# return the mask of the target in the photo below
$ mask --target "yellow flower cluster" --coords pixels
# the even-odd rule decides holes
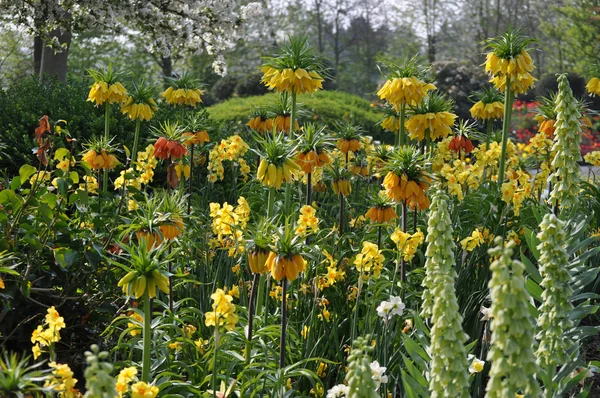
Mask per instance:
[[[245,155],[248,149],[248,146],[242,138],[238,135],[234,135],[223,140],[210,151],[208,168],[209,174],[208,178],[210,182],[214,182],[224,179],[224,171],[223,162],[227,160],[234,162]],[[245,171],[249,171],[249,167],[242,170],[240,169],[241,172]]]
[[[38,184],[42,184],[46,182],[50,181],[51,176],[51,172],[45,171],[40,171],[35,173],[30,177],[29,182],[32,187],[37,183]]]
[[[501,190],[502,194],[502,200],[508,204],[512,204],[515,216],[520,215],[520,210],[525,199],[531,195],[532,189],[530,181],[531,176],[526,172],[519,170],[518,170],[507,173],[508,181],[502,184]]]
[[[222,289],[218,289],[210,296],[213,301],[212,307],[213,311],[205,313],[205,326],[224,326],[230,331],[234,329],[238,321],[238,317],[235,313],[235,305],[232,304],[233,296],[226,294]]]
[[[137,157],[136,166],[136,170],[141,173],[139,177],[140,184],[147,184],[153,180],[154,170],[158,163],[158,159],[153,155],[155,150],[154,145],[150,144],[146,147],[146,151],[138,152]]]
[[[416,114],[409,118],[406,123],[406,127],[409,133],[411,139],[415,139],[419,141],[424,141],[427,130],[429,133],[429,138],[433,141],[439,138],[444,138],[451,134],[451,128],[454,124],[457,115],[445,111],[443,112],[420,114]]]
[[[417,183],[416,181],[408,180],[406,173],[399,176],[391,172],[389,172],[384,179],[382,184],[386,191],[387,197],[399,203],[405,201],[410,207],[414,208],[419,207],[420,210],[424,210],[428,208],[430,204],[429,198],[425,194],[425,193],[429,186],[428,182],[423,181]]]
[[[419,228],[414,234],[410,234],[406,232],[403,232],[400,228],[396,228],[390,237],[396,245],[398,249],[402,254],[404,260],[408,262],[412,260],[416,253],[418,247],[423,243],[424,239],[424,235]]]
[[[235,208],[226,202],[222,206],[217,203],[210,203],[210,216],[212,219],[212,230],[216,238],[211,240],[211,247],[229,247],[229,256],[233,256],[236,254],[241,254],[244,248],[243,232],[250,217],[250,208],[247,201],[243,196],[238,199],[238,204]]]
[[[58,397],[63,398],[73,398],[81,396],[79,392],[75,387],[78,380],[73,377],[74,375],[68,364],[58,364],[53,361],[48,364],[51,369],[52,367],[52,377],[45,382],[44,387],[52,387],[52,389],[58,393]]]
[[[327,250],[323,250],[322,253],[325,257],[321,264],[327,264],[327,271],[326,275],[317,277],[317,286],[319,290],[322,290],[333,285],[337,282],[345,279],[345,271],[337,267],[337,262],[333,257]]]
[[[382,120],[381,125],[381,126],[384,130],[396,133],[398,133],[400,129],[400,119],[393,116],[389,116]]]
[[[121,111],[124,115],[128,115],[131,120],[150,120],[154,114],[158,109],[156,102],[152,98],[148,99],[148,103],[134,103],[134,99],[131,95],[127,100],[122,106]]]
[[[190,106],[195,107],[197,103],[202,103],[201,96],[203,92],[199,89],[189,89],[169,87],[160,95],[164,97],[166,102],[171,105],[186,105]]]
[[[600,79],[597,77],[592,77],[589,81],[586,86],[587,91],[589,92],[591,96],[600,95]]]
[[[461,202],[464,198],[464,194],[468,188],[474,189],[478,188],[483,178],[483,169],[480,163],[478,162],[473,165],[469,164],[465,161],[456,158],[454,161],[445,163],[440,171],[440,175],[444,178],[444,185],[448,187],[449,193],[454,196]]]
[[[32,332],[31,341],[34,345],[32,348],[34,359],[36,359],[40,356],[42,352],[41,348],[60,341],[60,330],[66,327],[63,317],[59,315],[54,306],[48,308],[43,325],[38,325],[36,329]]]
[[[90,194],[98,194],[99,185],[97,180],[94,176],[90,176],[87,175],[83,176],[83,182],[80,182],[79,185],[78,190],[85,191],[87,191],[89,195]]]
[[[130,168],[126,170],[121,170],[120,176],[115,179],[114,184],[114,190],[118,190],[127,182],[126,186],[132,186],[139,190],[141,187],[141,183],[140,179],[135,178],[134,172],[134,168]]]
[[[131,386],[131,398],[154,398],[158,395],[159,389],[158,387],[150,385],[144,382],[140,381]]]
[[[264,66],[260,69],[264,74],[261,81],[271,90],[275,89],[279,92],[290,92],[303,93],[316,91],[322,88],[322,84],[324,80],[316,71],[308,71],[301,68],[294,70],[288,68],[281,70],[268,66]]]
[[[293,180],[293,173],[299,170],[300,166],[292,159],[286,159],[282,165],[277,165],[269,162],[265,159],[261,159],[257,172],[257,178],[264,186],[273,187],[277,189],[281,188],[281,185],[285,182],[291,183]]]
[[[600,166],[600,151],[594,151],[587,153],[584,157],[584,159],[587,163],[597,167]]]
[[[129,316],[131,318],[132,322],[128,322],[127,325],[128,329],[131,328],[130,332],[129,332],[132,337],[134,337],[142,333],[142,328],[141,326],[143,322],[143,316],[136,312],[132,312]]]
[[[318,224],[319,220],[316,216],[316,209],[309,205],[304,205],[300,210],[300,215],[298,220],[297,227],[295,233],[299,236],[304,236],[318,232],[319,228]]]
[[[460,242],[463,250],[470,252],[485,242],[484,237],[481,231],[477,227],[471,235],[465,238]]]
[[[504,110],[504,106],[502,102],[498,101],[489,103],[484,103],[481,101],[477,101],[470,109],[471,117],[482,120],[501,119],[503,116]]]
[[[135,380],[137,375],[138,371],[135,367],[126,367],[128,368],[123,368],[120,372],[117,377],[116,388],[118,394],[120,398],[129,391],[129,384]]]
[[[407,104],[410,106],[416,106],[421,103],[423,99],[427,96],[427,92],[436,88],[433,84],[425,83],[414,76],[411,77],[395,78],[386,81],[382,87],[377,93],[380,99],[388,101],[396,111],[399,111],[403,104]]]
[[[370,273],[372,271],[375,278],[379,277],[382,269],[385,258],[384,256],[375,243],[364,241],[362,250],[356,257],[354,263],[358,271],[366,273]]]
[[[480,167],[487,167],[489,172],[497,172],[500,157],[502,153],[501,148],[501,144],[496,142],[491,142],[487,151],[485,143],[480,144],[471,154],[475,156]],[[513,142],[509,139],[507,144],[506,155],[506,165],[507,169],[515,168],[518,163],[517,153],[517,149]],[[494,180],[497,179],[497,175],[492,174],[490,179]]]
[[[105,81],[99,81],[94,83],[91,87],[88,97],[87,101],[93,102],[98,106],[108,101],[108,103],[121,103],[127,101],[127,92],[125,88],[121,83],[117,82],[109,86]]]
[[[486,57],[485,68],[486,72],[493,76],[490,81],[501,91],[505,91],[506,87],[507,79],[510,79],[511,88],[515,94],[520,94],[526,92],[533,84],[535,80],[530,72],[534,69],[532,59],[526,50],[522,50],[516,57],[507,59],[498,57],[494,52],[488,53]]]

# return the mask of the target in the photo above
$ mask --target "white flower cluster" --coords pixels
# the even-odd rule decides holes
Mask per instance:
[[[39,36],[60,51],[61,44],[56,37],[56,30],[78,33],[87,30],[105,31],[109,26],[112,34],[120,34],[126,31],[135,31],[147,39],[146,45],[149,51],[159,53],[164,57],[168,57],[172,51],[206,51],[217,56],[213,66],[217,73],[226,74],[223,56],[218,56],[229,47],[245,33],[244,28],[262,12],[262,6],[257,1],[243,5],[241,0],[230,1],[216,0],[171,0],[167,2],[159,2],[160,7],[151,2],[141,2],[134,0],[116,0],[112,1],[82,0],[69,1],[59,0],[51,0],[28,2],[17,0],[0,0],[0,12],[22,22],[31,35]]]
[[[388,382],[388,376],[384,374],[387,369],[388,368],[380,366],[379,361],[373,361],[370,366],[372,377],[376,385],[376,390],[379,389],[380,385]],[[327,391],[326,398],[336,398],[347,397],[349,392],[349,387],[344,384],[338,384]]]
[[[402,302],[401,297],[391,296],[389,301],[382,301],[376,309],[378,316],[382,317],[386,322],[390,320],[395,315],[401,316],[405,308],[405,304]]]

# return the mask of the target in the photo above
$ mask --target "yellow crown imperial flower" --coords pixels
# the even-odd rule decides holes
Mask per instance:
[[[127,91],[121,83],[117,81],[119,75],[112,70],[112,65],[109,65],[106,71],[92,70],[88,70],[88,72],[94,80],[94,82],[91,86],[87,101],[93,102],[96,106],[100,106],[106,102],[111,103],[124,103],[127,99]]]
[[[300,38],[290,38],[289,42],[285,44],[281,50],[279,55],[274,57],[266,57],[266,62],[261,68],[263,75],[261,82],[265,84],[269,90],[275,90],[279,92],[300,93],[310,93],[323,88],[325,69],[323,62],[318,56],[314,54],[305,37]]]
[[[395,78],[386,81],[381,89],[377,93],[380,99],[387,100],[396,111],[399,111],[401,105],[406,104],[410,106],[417,106],[428,95],[428,91],[437,89],[432,83],[426,83],[414,76],[409,77]]]
[[[175,105],[190,106],[195,108],[198,103],[202,103],[201,95],[204,94],[200,88],[200,82],[187,73],[184,73],[180,78],[169,78],[169,85],[161,95],[169,105]]]
[[[136,103],[134,97],[130,96],[125,103],[121,108],[122,113],[126,115],[133,120],[143,120],[147,121],[151,119],[154,114],[158,109],[158,107],[154,99],[150,98],[147,103]]]

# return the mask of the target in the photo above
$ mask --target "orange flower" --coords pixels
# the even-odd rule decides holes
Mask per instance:
[[[377,223],[386,223],[399,217],[398,216],[395,210],[391,206],[387,206],[383,207],[374,206],[369,209],[365,215],[365,217],[369,218],[372,222]]]
[[[318,154],[313,150],[311,150],[306,153],[299,153],[296,158],[296,162],[302,169],[306,173],[312,173],[315,167],[321,167],[327,164],[331,163],[331,159],[326,152],[322,152]]]
[[[159,158],[164,160],[170,158],[177,159],[187,154],[187,150],[182,144],[177,141],[172,140],[168,140],[164,137],[160,137],[154,145],[155,152],[155,156]]]
[[[257,132],[262,133],[273,130],[273,119],[267,118],[263,118],[260,116],[256,116],[249,121],[246,125]],[[289,129],[289,121],[288,123],[288,131]]]
[[[342,153],[346,154],[349,152],[357,152],[360,148],[360,141],[357,139],[345,140],[347,139],[340,139],[337,143],[338,148]]]
[[[248,262],[251,272],[260,274],[264,273],[270,269],[267,266],[267,260],[270,252],[266,250],[262,250],[258,249],[259,250],[248,251]]]
[[[462,150],[467,154],[473,151],[474,147],[471,140],[469,138],[462,136],[455,136],[451,141],[448,148],[458,153]]]
[[[289,281],[295,280],[300,272],[303,272],[306,266],[306,262],[301,255],[297,254],[290,256],[282,257],[271,251],[266,261],[267,268],[271,270],[271,274],[275,280],[279,281],[285,277]]]
[[[386,189],[386,194],[389,198],[398,202],[406,201],[409,206],[413,208],[419,207],[419,209],[424,210],[428,208],[431,203],[425,193],[428,189],[429,185],[429,179],[424,177],[424,181],[418,183],[408,179],[406,175],[404,174],[400,177],[390,171],[383,180],[383,185]]]
[[[173,221],[159,226],[161,232],[163,237],[168,240],[171,240],[177,237],[182,233],[184,229],[184,225],[183,221],[180,216],[175,216]]]
[[[206,142],[210,142],[210,139],[207,131],[204,130],[196,132],[192,133],[193,132],[187,132],[182,135],[186,140],[183,145],[190,145],[195,144],[193,145],[208,143]]]
[[[333,182],[332,185],[333,190],[336,195],[342,194],[345,197],[349,195],[352,191],[350,180],[339,180]]]
[[[112,169],[120,163],[114,155],[110,154],[103,150],[99,153],[92,149],[90,149],[83,155],[82,160],[88,163],[94,170],[103,169]]]
[[[290,131],[291,119],[290,115],[277,115],[274,120],[273,122],[276,128],[276,131],[279,132],[283,131],[288,134],[289,134]],[[299,128],[299,124],[297,120],[295,120],[295,126],[294,130],[298,130]]]
[[[146,240],[146,244],[147,250],[149,250],[160,245],[161,244],[163,239],[161,235],[157,232],[151,233],[148,231],[142,230],[136,232],[136,236],[139,244],[143,238],[144,239]]]

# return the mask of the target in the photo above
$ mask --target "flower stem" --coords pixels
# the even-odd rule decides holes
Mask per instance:
[[[191,143],[190,164],[190,174],[188,192],[189,195],[188,200],[188,208],[187,210],[188,216],[191,212],[191,202],[193,183],[194,158],[194,153],[195,145]]]
[[[151,316],[152,316],[148,289],[147,288],[143,296],[144,308],[143,342],[142,374],[142,381],[148,383],[150,378],[151,354]]]
[[[312,173],[308,173],[307,176],[307,180],[306,197],[307,195],[306,201],[306,205],[311,205],[312,183]]]
[[[399,146],[404,145],[405,141],[405,110],[406,104],[402,104],[400,110],[400,117],[399,142]]]
[[[107,143],[109,139],[109,120],[110,108],[109,103],[110,102],[106,101],[105,106],[105,135],[104,133],[105,142]],[[103,174],[103,182],[102,187],[103,193],[107,193],[108,183],[108,169],[104,167]]]
[[[136,123],[135,131],[134,140],[131,157],[131,161],[132,163],[136,161],[139,141],[139,137],[141,121],[138,119]]]
[[[292,91],[292,101],[290,115],[290,132],[289,134],[290,138],[293,138],[293,134],[295,131],[296,110],[296,103],[297,95],[295,91]]]
[[[344,214],[345,200],[344,195],[343,195],[340,190],[340,204],[339,223],[339,236],[341,237],[343,234],[343,228]]]
[[[406,201],[402,201],[402,231],[406,233],[406,226],[407,208]],[[405,261],[403,256],[402,255],[401,266],[401,281],[403,284],[406,280],[406,261]]]
[[[506,88],[504,108],[504,116],[503,125],[502,140],[502,144],[499,168],[498,178],[497,182],[499,187],[501,187],[504,180],[505,171],[506,153],[508,139],[512,112],[512,106],[514,98],[514,95],[511,88],[511,84],[510,77],[507,77],[506,82]]]
[[[252,344],[253,326],[253,322],[255,310],[255,306],[257,291],[259,287],[260,277],[259,273],[254,274],[249,302],[248,313],[248,333],[247,337],[248,341],[246,345],[246,364],[250,363],[251,348]]]
[[[214,347],[213,364],[211,381],[212,387],[213,397],[216,398],[217,396],[217,362],[219,343],[220,339],[218,321],[215,327],[214,339],[215,349]]]
[[[279,368],[283,369],[285,365],[286,338],[287,316],[287,302],[286,298],[287,292],[287,279],[283,277],[282,282],[282,293],[281,316],[281,328],[280,351]]]

